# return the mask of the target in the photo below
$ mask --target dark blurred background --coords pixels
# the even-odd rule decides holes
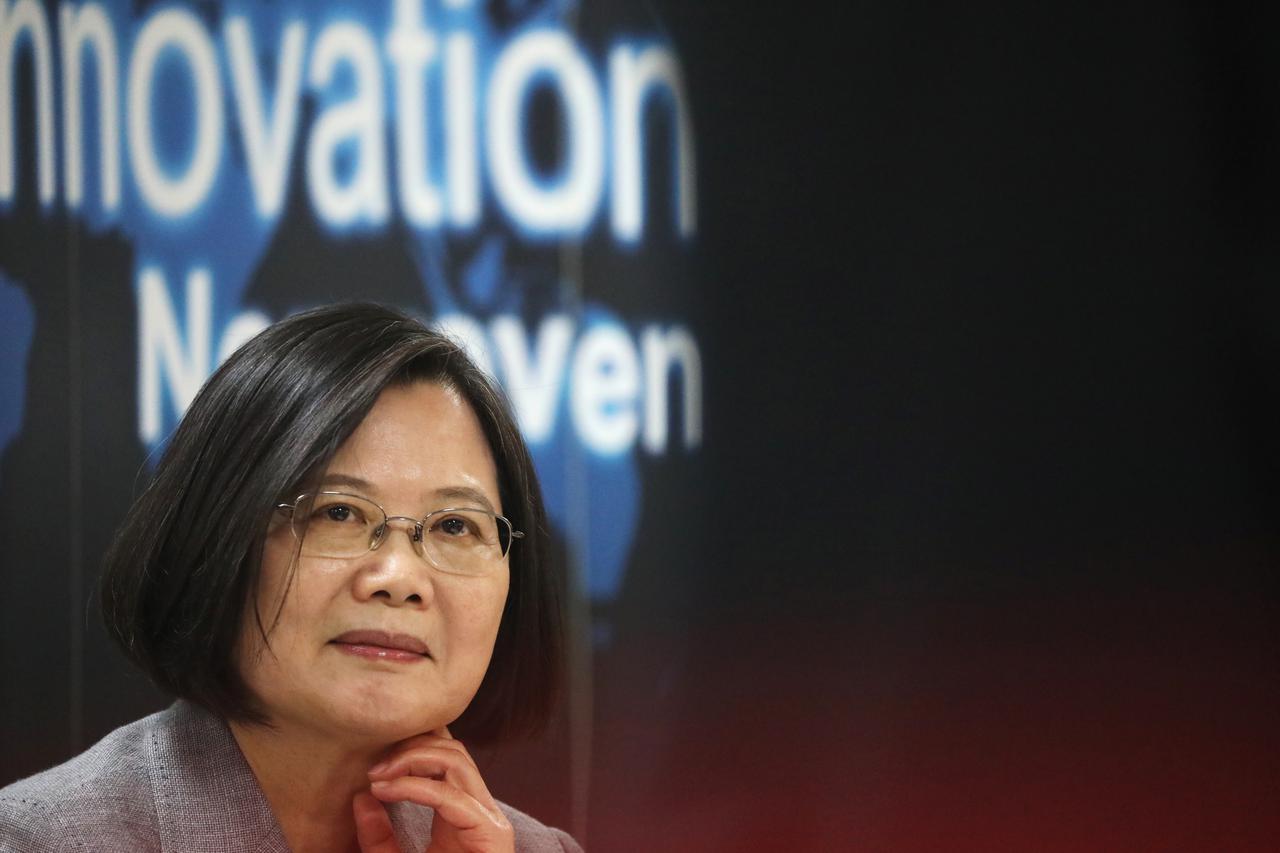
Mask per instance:
[[[715,544],[697,578],[652,577],[608,672],[652,671],[646,693],[624,676],[602,686],[591,839],[607,849],[769,850],[1265,850],[1280,844],[1276,553],[1278,300],[1276,18],[1270,11],[1126,3],[1092,4],[662,4],[662,13],[685,57],[699,117],[714,338],[707,348],[711,496],[702,518]]]

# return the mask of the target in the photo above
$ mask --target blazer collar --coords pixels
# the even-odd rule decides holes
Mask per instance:
[[[157,716],[147,735],[146,747],[151,786],[155,801],[162,851],[193,853],[233,851],[261,851],[265,853],[289,853],[289,847],[265,797],[224,720],[191,702],[180,700]]]

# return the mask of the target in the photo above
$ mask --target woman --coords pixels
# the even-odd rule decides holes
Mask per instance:
[[[170,441],[153,481],[129,512],[105,560],[101,597],[107,626],[126,654],[178,700],[167,710],[122,728],[66,764],[0,790],[0,850],[175,850],[418,851],[579,850],[572,838],[495,801],[461,741],[492,742],[537,729],[549,715],[562,674],[558,578],[543,558],[545,515],[530,457],[499,392],[454,344],[398,312],[369,304],[315,309],[275,324],[237,351],[205,385]]]

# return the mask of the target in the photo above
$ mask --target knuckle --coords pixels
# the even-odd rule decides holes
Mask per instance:
[[[456,740],[444,738],[438,738],[436,742],[437,746],[461,753],[466,755],[467,751],[462,743]]]
[[[434,746],[420,746],[407,755],[413,760],[431,760],[443,762],[456,761],[456,754],[448,750],[443,750]]]

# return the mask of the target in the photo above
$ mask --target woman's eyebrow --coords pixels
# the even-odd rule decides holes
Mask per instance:
[[[480,491],[469,487],[459,486],[438,489],[433,492],[434,496],[441,499],[451,501],[459,500],[477,504],[481,507],[491,512],[496,512],[490,500]]]
[[[474,488],[465,486],[451,486],[434,490],[432,494],[435,499],[453,502],[458,501],[478,506],[496,514],[496,510],[488,497],[482,492]],[[329,473],[324,476],[319,484],[320,488],[334,486],[348,487],[360,490],[364,494],[376,493],[376,487],[369,481],[357,476],[339,473]]]
[[[372,483],[357,476],[337,473],[329,473],[324,476],[320,483],[320,487],[329,486],[346,486],[367,491],[372,491],[374,487]]]

